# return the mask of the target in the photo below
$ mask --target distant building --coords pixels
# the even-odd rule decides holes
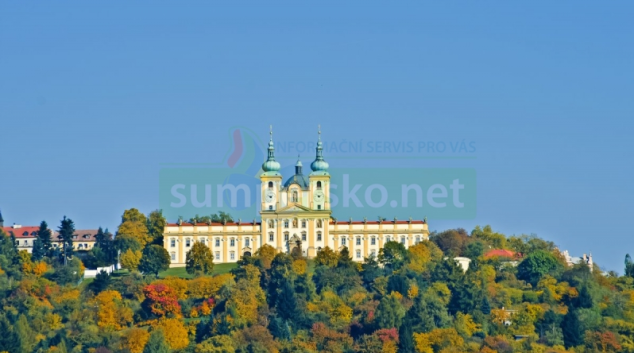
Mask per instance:
[[[465,272],[469,269],[470,262],[473,261],[469,258],[465,257],[455,257],[454,260],[462,269],[464,273]]]
[[[1,227],[8,236],[12,234],[15,236],[18,250],[25,250],[30,253],[32,252],[33,246],[39,230],[39,226],[24,226],[17,224],[15,224],[9,227]],[[92,249],[96,243],[95,235],[99,232],[95,229],[89,229],[87,230],[76,230],[73,239],[73,244],[74,250],[79,250],[79,251]],[[58,247],[62,240],[58,232],[51,230],[51,239],[53,247]]]
[[[14,226],[7,227],[3,227],[4,232],[8,235],[12,234],[15,236],[18,250],[27,250],[30,254],[32,251],[33,243],[37,236],[39,226],[24,226],[17,224],[12,225]]]
[[[562,253],[565,259],[568,266],[572,266],[576,264],[583,263],[587,264],[590,269],[591,272],[593,268],[593,261],[591,252],[589,255],[584,254],[580,257],[572,257],[566,249]]]

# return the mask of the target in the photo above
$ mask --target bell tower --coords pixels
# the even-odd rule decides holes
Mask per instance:
[[[323,146],[321,140],[321,130],[319,125],[318,130],[318,140],[316,150],[316,158],[311,164],[311,169],[312,171],[309,176],[309,180],[311,197],[311,203],[310,208],[314,210],[330,210],[330,175],[328,172],[329,164],[323,159]]]
[[[277,210],[280,204],[280,192],[282,185],[282,176],[279,172],[280,168],[280,163],[275,160],[272,126],[270,128],[270,140],[268,146],[268,153],[267,160],[263,163],[262,168],[264,172],[260,175],[261,183],[261,201],[262,199],[261,209],[262,215],[266,212]]]

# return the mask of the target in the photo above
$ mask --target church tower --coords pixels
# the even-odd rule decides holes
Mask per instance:
[[[262,168],[264,172],[260,175],[261,183],[261,198],[262,202],[261,207],[262,212],[278,210],[280,203],[280,190],[282,186],[282,176],[279,172],[280,168],[280,163],[275,160],[272,126],[270,127],[270,140],[268,146],[268,155],[267,160],[263,163]]]
[[[321,131],[319,126],[318,133],[318,140],[316,150],[316,159],[312,162],[311,167],[312,171],[309,176],[310,192],[311,193],[310,198],[311,201],[310,208],[314,210],[330,210],[330,176],[328,172],[329,164],[323,159],[323,146],[321,140]]]

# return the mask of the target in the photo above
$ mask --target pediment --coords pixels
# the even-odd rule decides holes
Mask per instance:
[[[297,203],[294,203],[282,208],[277,211],[279,213],[283,213],[304,212],[308,212],[313,211],[307,207],[301,205]]]

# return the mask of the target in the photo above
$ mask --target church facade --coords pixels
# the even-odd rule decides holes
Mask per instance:
[[[330,200],[330,182],[329,165],[324,158],[320,131],[314,160],[311,164],[309,174],[305,176],[301,160],[295,166],[295,174],[285,180],[280,173],[281,166],[275,159],[272,134],[269,142],[267,160],[262,164],[261,189],[260,222],[208,223],[167,223],[164,232],[164,246],[171,257],[172,267],[185,267],[186,255],[195,242],[201,242],[210,248],[216,263],[226,263],[237,262],[241,257],[253,254],[264,244],[272,246],[279,252],[301,251],[303,255],[312,258],[322,249],[326,247],[338,251],[347,246],[353,261],[363,261],[364,257],[378,256],[380,250],[387,241],[400,241],[406,248],[421,241],[428,239],[429,231],[425,220],[384,220],[340,221],[333,217]]]

